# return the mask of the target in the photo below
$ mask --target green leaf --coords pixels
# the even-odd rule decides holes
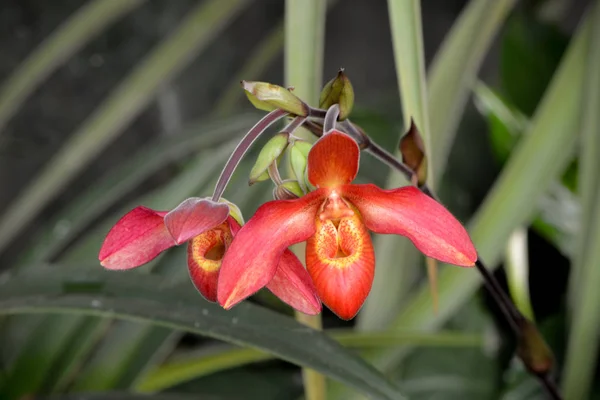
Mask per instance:
[[[578,124],[586,56],[590,27],[589,22],[582,24],[571,44],[526,133],[503,170],[491,191],[469,226],[471,235],[481,257],[491,268],[497,266],[510,233],[517,227],[527,223],[532,217],[537,206],[536,202],[557,176],[565,169],[572,157],[575,146],[576,138],[573,134]],[[440,297],[440,308],[437,316],[430,313],[432,305],[427,287],[421,289],[393,323],[397,329],[433,329],[452,314],[469,299],[482,282],[475,271],[449,267],[442,270],[439,281]],[[401,354],[392,351],[385,354],[379,354],[372,359],[379,367],[386,369],[395,364]]]
[[[136,387],[136,391],[149,392],[161,391],[186,381],[191,380],[229,368],[238,367],[250,363],[272,359],[271,355],[249,348],[227,348],[210,349],[209,351],[201,350],[196,354],[187,354],[179,359],[168,363],[148,373]],[[420,346],[469,348],[474,347],[481,347],[483,341],[480,336],[451,332],[426,333],[418,332],[408,332],[386,333],[374,332],[362,333],[351,330],[343,331],[328,331],[331,337],[343,345],[349,347],[367,348],[372,347],[388,347],[406,345]]]
[[[503,33],[501,44],[500,66],[501,86],[505,94],[516,107],[527,115],[532,115],[552,77],[568,44],[568,38],[555,26],[541,22],[534,16],[522,12],[514,15],[509,21]]]
[[[578,239],[577,252],[571,274],[569,288],[569,296],[572,318],[569,334],[567,353],[563,376],[565,399],[589,398],[596,368],[599,346],[597,338],[600,332],[600,315],[597,311],[597,307],[600,302],[600,292],[597,287],[600,283],[600,226],[600,182],[597,177],[600,166],[600,112],[600,71],[598,67],[600,63],[600,2],[594,2],[590,14],[592,31],[587,52],[587,62],[584,74],[584,82],[580,120],[581,137],[582,143],[580,153],[581,166],[580,173],[580,190],[582,201],[581,227]]]
[[[144,394],[122,393],[116,392],[108,393],[88,393],[66,394],[48,396],[40,397],[36,397],[36,400],[198,400],[198,394],[191,395],[167,393],[163,394],[157,394],[152,396],[148,396]],[[202,396],[202,400],[222,400],[215,397]]]
[[[577,185],[573,172],[577,170],[577,165],[574,161],[563,175],[562,182],[553,182],[538,204],[539,214],[533,221],[532,225],[533,229],[567,256],[573,255],[574,249],[575,233],[579,231],[579,223],[580,207],[577,197],[568,189]],[[493,147],[498,159],[504,164],[530,124],[529,120],[522,114],[490,88],[479,82],[474,89],[477,105],[481,113],[487,117]]]
[[[7,209],[0,220],[0,252],[4,249],[61,190],[117,137],[123,130],[145,107],[152,99],[163,82],[172,78],[194,59],[246,4],[246,0],[234,0],[224,3],[218,0],[212,0],[202,3],[190,12],[188,16],[170,36],[157,46],[109,96],[77,130],[43,170],[24,190],[20,196]]]
[[[325,20],[327,1],[317,0],[285,0],[285,48],[284,57],[286,85],[295,87],[294,94],[313,106],[317,106],[322,82],[325,27]]]
[[[434,144],[430,158],[433,164],[433,171],[437,176],[443,172],[452,143],[470,93],[471,85],[475,81],[478,70],[496,34],[517,0],[471,0],[452,27],[441,46],[437,52],[428,72],[428,106],[430,114],[430,131],[431,139]]]
[[[498,360],[497,345],[491,337],[487,337],[485,349],[480,347],[466,348],[419,348],[410,353],[400,366],[394,370],[392,376],[404,389],[408,388],[407,396],[411,399],[420,400],[435,398],[441,398],[450,400],[459,399],[480,400],[496,398],[498,387],[502,374],[501,366]],[[495,336],[492,330],[492,321],[479,302],[474,301],[466,305],[447,324],[451,330],[459,330],[466,334],[470,332],[485,332]]]
[[[145,0],[124,0],[120,1],[106,0],[93,0],[84,5],[38,46],[27,58],[23,63],[15,68],[15,72],[7,79],[0,91],[0,134],[8,120],[15,114],[26,99],[35,89],[37,85],[47,77],[59,66],[105,28],[141,4]]]
[[[347,351],[323,333],[304,326],[289,318],[246,302],[229,311],[224,310],[217,305],[207,302],[198,295],[191,285],[179,286],[166,285],[160,277],[125,272],[120,274],[108,271],[85,271],[63,267],[58,270],[54,268],[36,268],[35,272],[16,275],[5,275],[0,283],[0,314],[64,312],[110,317],[149,322],[161,326],[201,334],[240,345],[260,349],[288,361],[311,368],[351,386],[375,398],[382,399],[400,399],[404,397],[382,375],[357,356]]]

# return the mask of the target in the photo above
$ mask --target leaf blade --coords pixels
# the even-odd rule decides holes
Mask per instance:
[[[161,278],[136,274],[136,279],[124,279],[124,275],[103,271],[64,270],[58,273],[52,268],[46,269],[40,268],[34,273],[26,273],[6,278],[0,283],[0,314],[55,312],[72,312],[87,315],[107,316],[147,322],[166,327],[201,334],[240,345],[261,349],[284,359],[319,371],[380,399],[398,399],[403,398],[399,391],[379,373],[360,358],[346,351],[323,333],[306,327],[291,319],[249,303],[244,303],[228,311],[204,300],[188,285],[183,287],[165,285]],[[97,288],[96,292],[90,291],[90,287]]]

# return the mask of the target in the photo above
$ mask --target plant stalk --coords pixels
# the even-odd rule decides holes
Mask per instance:
[[[305,400],[326,400],[326,380],[324,376],[318,372],[314,370],[303,367],[302,372],[305,390]],[[321,314],[315,315],[307,315],[301,312],[295,311],[295,316],[296,320],[310,327],[318,330],[322,330],[322,323]]]

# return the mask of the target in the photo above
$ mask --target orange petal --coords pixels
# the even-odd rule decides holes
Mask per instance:
[[[120,219],[108,233],[99,252],[99,259],[102,265],[108,269],[118,270],[134,268],[150,261],[163,251],[176,245],[164,223],[164,217],[168,212],[156,211],[139,205]]]
[[[289,250],[285,250],[281,258],[275,274],[270,282],[266,286],[269,290],[283,301],[295,309],[306,314],[313,315],[319,314],[322,309],[321,302],[318,296],[315,288],[310,276],[298,258]]]
[[[375,257],[371,240],[368,231],[358,216],[341,218],[337,228],[331,220],[322,221],[317,218],[316,222],[317,230],[314,236],[307,241],[306,252],[306,262],[308,271],[312,278],[320,298],[336,315],[343,319],[351,319],[356,315],[363,304],[371,289],[374,276]]]
[[[333,130],[329,132],[316,142],[309,152],[307,169],[309,182],[317,187],[334,187],[352,182],[358,172],[360,151],[359,147],[355,141],[347,135],[341,132]]]
[[[290,245],[304,241],[314,233],[314,219],[320,205],[324,200],[324,193],[320,190],[316,190],[298,199],[292,200],[279,200],[267,202],[260,207],[253,216],[238,232],[223,259],[223,264],[220,272],[218,288],[218,301],[227,310],[268,284],[276,273],[281,256]]]
[[[340,189],[341,195],[358,208],[368,229],[377,233],[396,234],[408,237],[421,252],[428,256],[444,262],[461,266],[473,266],[477,258],[477,252],[466,230],[456,218],[439,203],[426,195],[414,187],[406,187],[390,190],[383,190],[372,184],[365,185],[347,185]]]
[[[217,285],[219,273],[223,256],[233,237],[227,221],[217,227],[207,231],[191,239],[188,245],[188,268],[191,279],[197,289],[207,300],[216,302],[217,298]]]

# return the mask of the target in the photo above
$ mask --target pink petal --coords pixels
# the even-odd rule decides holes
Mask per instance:
[[[308,178],[311,183],[318,187],[334,187],[352,182],[358,172],[360,151],[358,144],[351,138],[347,135],[338,131],[330,131],[315,143],[308,155],[308,163],[307,168]]]
[[[190,198],[185,200],[179,205],[165,216],[165,225],[177,244],[181,244],[194,237],[224,222],[229,214],[229,207],[224,203],[215,202],[209,199],[194,198]]]
[[[108,233],[100,250],[99,257],[100,262],[105,268],[117,270],[134,268],[150,261],[163,251],[175,245],[174,241],[164,224],[164,216],[168,213],[153,210],[140,205],[121,218],[113,228]]]
[[[313,315],[319,314],[322,309],[321,303],[311,278],[299,259],[289,250],[285,250],[281,257],[275,274],[271,280],[266,286],[269,290],[283,301],[295,309],[306,314]]]
[[[466,230],[456,218],[440,204],[421,192],[416,187],[406,187],[390,190],[383,190],[371,184],[365,185],[348,185],[343,187],[341,195],[358,208],[368,229],[378,233],[402,235],[408,237],[421,252],[428,256],[444,262],[461,266],[473,266],[477,258],[477,252]]]
[[[223,307],[228,309],[268,284],[276,273],[278,264],[283,253],[290,245],[304,241],[315,232],[314,219],[319,206],[324,200],[322,191],[317,190],[301,198],[293,200],[282,200],[267,202],[258,209],[255,214],[239,231],[224,256],[220,273],[218,287],[218,300]]]

